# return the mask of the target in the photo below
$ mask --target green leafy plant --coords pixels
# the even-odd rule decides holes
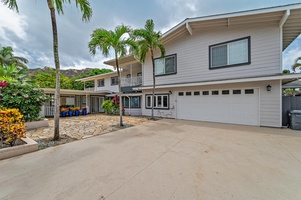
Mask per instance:
[[[41,89],[36,89],[33,85],[16,83],[12,82],[13,83],[9,83],[6,87],[2,88],[0,96],[1,101],[0,106],[0,108],[17,108],[23,116],[26,122],[30,121],[34,121],[39,119],[39,114],[41,110],[41,106],[50,98],[46,95],[45,95],[43,90]]]
[[[115,95],[113,99],[112,100],[108,100],[104,101],[102,105],[101,106],[105,111],[108,114],[118,114],[119,112],[119,106],[120,100],[118,95]],[[122,112],[124,115],[124,108],[122,105]]]

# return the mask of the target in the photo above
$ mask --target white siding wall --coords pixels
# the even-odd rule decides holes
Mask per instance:
[[[137,116],[141,116],[142,114],[142,109],[140,108],[134,108],[128,109],[130,108],[125,108],[125,115]]]
[[[276,26],[257,26],[257,27],[229,29],[200,33],[194,32],[192,36],[185,36],[166,45],[166,55],[177,54],[177,74],[158,77],[156,77],[156,85],[165,84],[187,82],[227,79],[243,77],[260,76],[281,73],[280,60],[280,29]],[[209,46],[220,43],[244,37],[251,36],[251,64],[241,66],[225,68],[221,69],[209,70]],[[143,69],[144,75],[144,85],[152,85],[152,66],[148,55]],[[155,58],[160,56],[157,51]]]
[[[97,80],[95,80],[95,85],[96,91],[104,90],[108,90],[114,92],[118,92],[118,85],[111,85],[111,77],[106,77],[105,79],[104,77],[105,85],[104,87],[97,87],[98,85]]]
[[[194,87],[161,89],[156,89],[156,94],[163,93],[167,93],[172,90],[172,94],[170,96],[170,110],[155,110],[154,112],[155,116],[161,117],[176,118],[177,114],[176,113],[176,104],[177,92],[194,91],[198,91],[218,89],[229,89],[252,88],[259,88],[260,116],[260,126],[281,127],[281,116],[280,112],[281,108],[281,92],[280,81],[268,81],[264,82],[254,82],[233,84],[215,85]],[[142,115],[151,116],[151,109],[145,109],[145,99],[144,97],[141,105],[142,109]],[[266,89],[267,84],[272,86],[272,90],[268,92]],[[150,94],[153,92],[150,90],[144,90],[143,93],[146,94]]]

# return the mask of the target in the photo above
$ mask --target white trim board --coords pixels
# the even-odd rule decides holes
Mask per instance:
[[[192,83],[173,84],[165,85],[157,85],[156,88],[165,88],[184,87],[196,86],[211,85],[224,84],[235,83],[254,82],[263,81],[282,80],[297,79],[301,78],[301,74],[299,72],[298,74],[282,75],[275,76],[257,77],[252,78],[236,79],[225,80],[215,81],[200,82]],[[152,89],[152,86],[144,86],[146,87],[142,87],[132,88],[135,90],[141,90],[148,89]]]

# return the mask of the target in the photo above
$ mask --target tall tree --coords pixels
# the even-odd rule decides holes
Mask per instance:
[[[96,54],[96,50],[99,49],[105,57],[108,57],[110,53],[110,50],[113,49],[114,53],[116,67],[119,79],[118,83],[120,103],[119,103],[120,125],[121,126],[123,126],[122,116],[122,112],[121,81],[121,75],[119,65],[119,60],[127,54],[127,47],[131,47],[132,49],[136,49],[136,43],[130,37],[126,37],[127,35],[125,34],[131,34],[131,30],[129,26],[121,25],[122,26],[117,26],[114,31],[110,30],[109,31],[101,28],[94,30],[92,34],[91,35],[91,40],[89,43],[89,49],[91,54],[94,55]]]
[[[292,70],[295,71],[296,69],[301,67],[301,62],[300,64],[301,60],[301,57],[297,57],[294,62],[293,67],[292,65]]]
[[[152,96],[152,115],[151,119],[154,119],[154,98],[156,81],[155,80],[155,70],[154,55],[154,51],[159,50],[162,58],[165,54],[165,48],[163,44],[162,44],[160,40],[162,36],[161,31],[157,32],[153,29],[155,25],[152,19],[150,19],[146,21],[146,23],[144,29],[138,29],[134,30],[133,35],[135,37],[136,37],[139,49],[138,54],[140,62],[145,63],[145,59],[148,53],[150,53],[152,64],[153,85]]]
[[[17,67],[24,68],[22,69],[27,69],[26,63],[27,65],[28,61],[26,58],[16,56],[13,54],[13,50],[12,47],[8,46],[9,47],[2,47],[2,49],[0,51],[0,66],[4,66],[5,65],[9,66],[14,65]]]
[[[55,101],[54,124],[54,140],[59,140],[59,125],[60,105],[60,66],[58,48],[58,36],[56,20],[55,10],[60,14],[64,14],[63,7],[64,3],[70,3],[73,1],[69,0],[47,0],[48,7],[50,11],[51,21],[52,25],[53,39],[53,45],[54,59],[56,71],[56,80]],[[89,21],[92,15],[92,9],[90,5],[89,0],[74,0],[75,3],[77,8],[79,8],[82,13],[82,20],[87,22],[88,21]],[[1,0],[4,4],[8,6],[9,8],[18,12],[18,8],[16,0]]]

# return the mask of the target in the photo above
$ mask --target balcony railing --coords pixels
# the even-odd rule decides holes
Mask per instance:
[[[88,88],[84,88],[84,91],[95,91],[95,88],[94,87],[90,87]]]
[[[125,78],[121,78],[121,87],[137,86],[142,85],[142,77],[140,76],[136,76],[138,77]]]
[[[54,106],[44,106],[44,116],[54,116]]]

